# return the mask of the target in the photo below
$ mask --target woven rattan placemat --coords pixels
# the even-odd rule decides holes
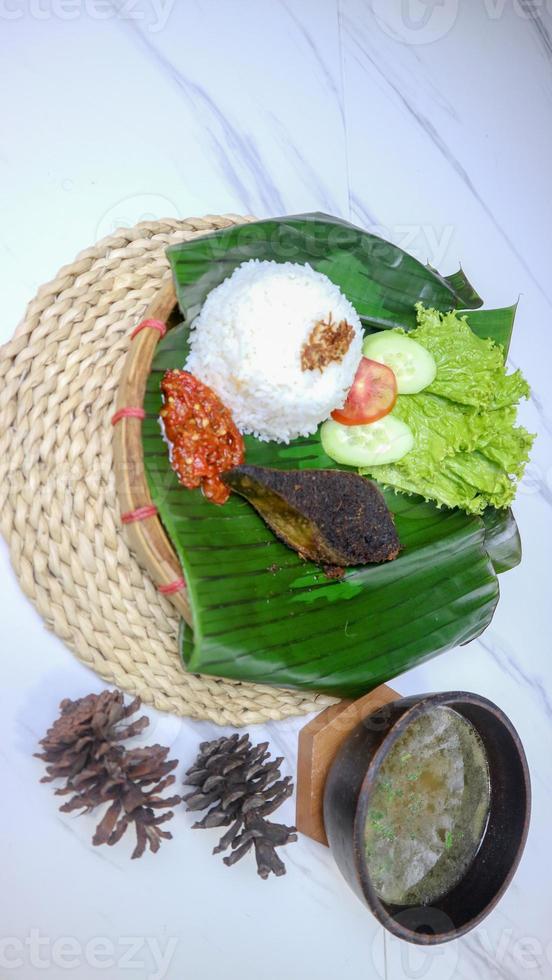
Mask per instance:
[[[117,505],[112,460],[111,414],[131,331],[169,273],[165,252],[166,245],[244,220],[236,216],[198,218],[152,221],[119,231],[86,250],[38,292],[11,342],[0,349],[0,528],[10,547],[12,563],[22,587],[52,629],[83,662],[108,681],[165,711],[230,725],[252,724],[322,709],[331,699],[272,687],[220,680],[185,673],[177,654],[178,617],[167,599],[160,595],[127,547]]]

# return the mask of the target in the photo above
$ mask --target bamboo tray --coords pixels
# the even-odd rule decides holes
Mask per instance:
[[[147,221],[121,230],[82,251],[33,297],[14,338],[0,350],[0,530],[9,546],[14,572],[23,590],[47,625],[89,671],[161,711],[232,727],[259,724],[317,711],[332,702],[328,697],[190,673],[182,668],[177,637],[181,610],[186,614],[184,594],[173,597],[159,593],[145,567],[150,557],[139,560],[126,535],[140,548],[152,526],[125,525],[121,534],[121,505],[138,499],[137,491],[130,494],[129,450],[123,430],[139,432],[139,422],[131,419],[111,425],[115,406],[125,407],[119,386],[125,365],[126,384],[140,392],[139,349],[159,339],[153,330],[144,330],[130,342],[130,333],[147,312],[164,317],[174,304],[166,247],[248,221],[237,214]],[[158,543],[151,575],[158,571],[157,582],[169,582],[180,570],[164,534]],[[141,471],[141,455],[130,456],[135,474]],[[167,284],[168,291],[162,304],[161,295]],[[121,496],[117,496],[116,469]]]
[[[154,515],[126,524],[127,541],[139,561],[157,586],[187,622],[191,622],[191,615],[185,587],[176,592],[164,591],[183,576],[183,571],[169,538],[158,515]],[[141,418],[124,417],[114,427],[113,451],[116,487],[121,514],[131,513],[152,504],[144,466],[141,425]],[[128,407],[143,409],[146,385],[156,348],[161,336],[157,329],[144,329],[132,340],[123,369],[116,402],[116,412]],[[174,324],[177,302],[172,276],[162,288],[146,310],[143,319],[155,319],[166,323],[169,330]]]

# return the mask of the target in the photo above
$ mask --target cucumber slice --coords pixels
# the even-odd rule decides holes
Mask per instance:
[[[357,467],[369,467],[397,462],[414,447],[414,437],[410,427],[390,414],[379,420],[365,425],[343,425],[331,419],[323,424],[320,431],[323,449],[330,458],[341,464]]]
[[[366,357],[386,365],[392,369],[396,377],[398,394],[411,394],[418,393],[432,383],[436,375],[436,363],[431,353],[416,341],[401,332],[394,330],[383,330],[366,337],[363,346],[363,353]]]

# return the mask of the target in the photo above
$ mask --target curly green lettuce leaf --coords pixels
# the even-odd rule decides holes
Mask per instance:
[[[399,463],[378,466],[371,469],[362,469],[360,472],[376,480],[384,487],[394,489],[410,495],[418,495],[434,502],[439,506],[454,508],[458,507],[470,514],[481,514],[487,505],[486,500],[475,492],[474,487],[464,483],[454,473],[448,472],[447,467],[443,465],[429,476],[421,474],[409,475]]]
[[[427,309],[417,303],[417,327],[408,335],[427,349],[434,357],[437,367],[436,378],[427,391],[447,398],[460,404],[471,405],[479,409],[503,407],[516,404],[520,398],[529,394],[529,387],[519,371],[507,376],[504,369],[504,355],[502,349],[490,339],[477,336],[468,325],[466,316],[459,316],[453,312],[442,314],[433,309]]]
[[[455,452],[473,448],[476,443],[476,436],[470,433],[468,414],[465,407],[442,397],[431,393],[427,389],[419,394],[399,396],[392,414],[406,423],[412,430],[415,442],[414,447],[404,458],[404,464],[409,472],[417,472],[421,469],[430,472],[447,456]]]
[[[445,461],[445,471],[457,477],[464,487],[473,489],[473,500],[480,498],[487,503],[497,508],[507,507],[512,501],[515,491],[515,485],[506,472],[498,465],[479,452],[475,451],[471,453],[456,453]]]
[[[527,461],[533,438],[524,428],[515,426],[516,410],[514,406],[483,412],[478,411],[471,406],[460,405],[450,400],[430,393],[426,390],[416,395],[400,396],[393,413],[410,427],[414,435],[415,446],[400,462],[401,466],[412,478],[421,473],[430,479],[434,471],[448,457],[458,453],[470,453],[476,450],[503,469],[506,474],[519,478]]]
[[[493,433],[488,439],[482,438],[479,445],[481,453],[486,457],[502,467],[505,472],[519,480],[523,475],[525,466],[529,459],[530,451],[535,437],[523,427],[505,426],[501,428],[497,425]],[[490,413],[493,418],[500,415],[500,411]]]
[[[529,387],[519,371],[506,375],[503,350],[490,339],[481,339],[472,332],[465,318],[454,313],[441,314],[417,304],[418,325],[409,335],[430,351],[436,360],[437,372],[434,382],[420,394],[400,396],[392,413],[411,427],[415,441],[414,448],[396,464],[376,466],[360,471],[385,485],[409,494],[419,494],[442,505],[461,508],[470,513],[481,514],[487,506],[504,508],[509,506],[515,494],[517,480],[522,476],[534,437],[523,428],[515,425],[518,400],[529,394]]]

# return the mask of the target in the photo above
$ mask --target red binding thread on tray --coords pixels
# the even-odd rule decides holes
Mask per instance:
[[[115,412],[111,420],[112,425],[114,425],[124,418],[134,418],[142,420],[145,419],[146,415],[145,410],[139,407],[124,407]]]
[[[158,512],[155,505],[145,505],[138,508],[133,511],[127,512],[121,515],[121,521],[125,524],[143,520],[156,515]]]
[[[163,321],[149,318],[151,319],[145,319],[139,323],[131,333],[131,339],[134,339],[137,334],[142,330],[146,328],[156,329],[159,332],[161,337],[164,337],[167,331],[166,325]]]
[[[185,582],[183,578],[180,578],[170,583],[157,586],[159,592],[165,595],[171,595],[175,593],[180,591],[185,588]]]

